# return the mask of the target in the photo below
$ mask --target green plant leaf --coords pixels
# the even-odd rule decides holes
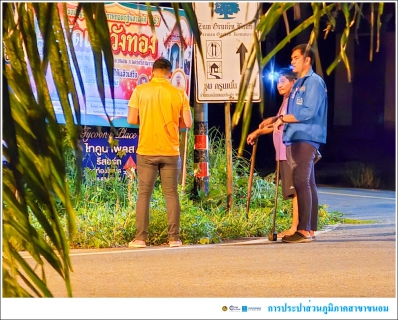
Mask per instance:
[[[384,3],[379,3],[378,9],[377,22],[377,39],[376,48],[376,52],[379,52],[380,46],[380,30],[382,25],[381,20],[381,16],[383,15],[384,9]]]
[[[196,43],[196,45],[200,54],[200,57],[202,57],[202,62],[204,65],[202,46],[200,35],[200,31],[198,26],[198,22],[193,8],[192,3],[181,2],[181,5],[184,10],[184,11],[187,16],[187,20],[190,27],[193,33],[194,38]]]

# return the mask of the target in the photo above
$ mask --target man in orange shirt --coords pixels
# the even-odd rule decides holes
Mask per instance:
[[[129,247],[141,248],[146,247],[146,241],[148,236],[149,214],[150,200],[158,172],[160,173],[161,183],[166,202],[168,219],[168,238],[170,247],[179,247],[181,243],[179,236],[180,214],[181,209],[177,187],[181,166],[181,162],[179,150],[179,134],[180,128],[190,128],[192,124],[192,117],[188,98],[184,90],[174,87],[170,82],[172,65],[169,60],[161,58],[154,62],[151,81],[136,87],[130,99],[127,121],[131,124],[139,124],[139,138],[137,152],[138,196],[136,207],[136,224],[137,232],[134,240],[129,243]]]

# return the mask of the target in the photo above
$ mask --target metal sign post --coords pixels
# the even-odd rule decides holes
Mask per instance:
[[[233,178],[232,147],[232,139],[231,118],[230,107],[231,103],[226,101],[225,106],[225,122],[226,140],[226,144],[227,166],[227,209],[231,212],[233,205]]]

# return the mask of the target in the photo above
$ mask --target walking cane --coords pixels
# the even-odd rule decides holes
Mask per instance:
[[[257,149],[257,138],[253,146],[252,152],[251,163],[249,180],[248,187],[248,191],[246,207],[246,217],[248,220],[248,215],[250,206],[251,194],[253,178],[254,169],[255,165],[255,161]]]
[[[278,159],[276,162],[276,176],[275,195],[274,206],[273,219],[273,223],[272,232],[269,234],[268,239],[270,241],[277,241],[277,234],[275,230],[276,215],[277,205],[278,196],[279,182],[279,178],[280,162]]]

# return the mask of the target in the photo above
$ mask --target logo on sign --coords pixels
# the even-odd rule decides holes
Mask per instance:
[[[234,2],[217,2],[215,3],[214,12],[217,14],[222,16],[222,17],[218,19],[233,19],[235,18],[231,16],[234,15],[240,11],[239,4],[240,3]]]

